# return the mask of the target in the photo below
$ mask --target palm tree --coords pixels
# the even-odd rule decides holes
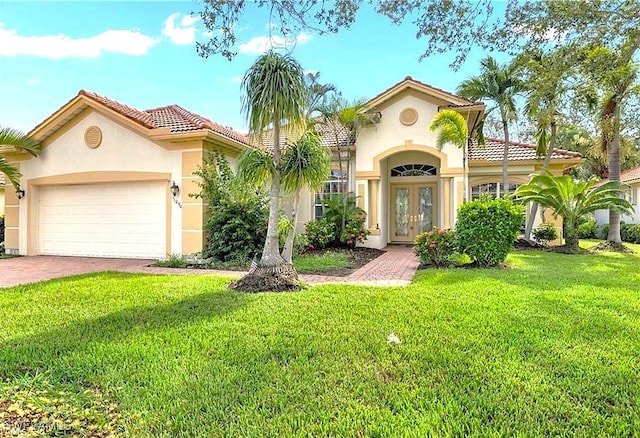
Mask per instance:
[[[336,86],[330,83],[326,84],[319,83],[320,76],[320,72],[310,72],[305,75],[305,84],[307,92],[307,106],[305,115],[309,120],[314,113],[321,112],[321,110],[326,104],[329,93],[336,93],[337,89]]]
[[[548,169],[555,148],[557,137],[557,127],[559,115],[558,109],[562,98],[568,90],[565,80],[570,68],[569,56],[570,48],[566,47],[549,54],[543,54],[539,52],[529,52],[524,54],[519,62],[523,64],[527,74],[526,83],[527,90],[525,106],[525,113],[534,120],[537,128],[536,133],[536,156],[545,157],[542,164],[542,169]],[[524,238],[528,240],[531,234],[538,208],[538,202],[533,202],[530,207],[529,215],[526,223]]]
[[[608,152],[609,170],[609,181],[620,182],[621,164],[621,107],[625,98],[629,95],[637,78],[638,70],[634,57],[640,48],[640,38],[634,35],[625,40],[618,50],[612,50],[605,47],[597,47],[587,53],[586,72],[598,86],[605,88],[604,102],[600,111],[600,124],[602,132],[602,150]],[[609,209],[609,227],[607,242],[618,248],[622,245],[620,230],[620,213],[615,209]]]
[[[565,241],[567,252],[574,253],[579,251],[578,228],[578,222],[581,217],[600,209],[614,209],[620,213],[628,213],[633,211],[631,204],[621,196],[620,183],[611,181],[594,188],[595,178],[585,181],[575,182],[569,175],[559,176],[553,176],[546,168],[541,174],[533,175],[529,183],[520,186],[513,195],[525,202],[537,202],[542,206],[552,209],[555,217],[563,217],[565,236]]]
[[[286,262],[291,263],[295,236],[295,227],[301,189],[307,186],[313,190],[319,190],[324,183],[329,172],[331,159],[329,150],[322,143],[320,138],[313,128],[309,128],[298,140],[288,145],[282,156],[280,170],[282,189],[293,196],[293,206],[290,221],[292,225],[287,233],[287,237],[281,256]],[[241,154],[238,161],[238,175],[244,181],[251,182],[258,185],[264,185],[272,176],[274,172],[273,156],[261,149],[247,148]]]
[[[519,66],[514,62],[505,66],[500,65],[490,56],[481,61],[481,71],[479,75],[465,80],[458,86],[457,93],[461,96],[474,101],[488,99],[494,102],[500,113],[504,137],[504,147],[502,169],[503,189],[505,194],[508,194],[508,154],[510,142],[509,135],[509,121],[514,119],[518,116],[514,97],[525,90],[524,83],[517,77]]]
[[[334,147],[336,152],[339,169],[342,179],[345,174],[350,175],[350,165],[352,157],[351,143],[357,136],[360,129],[372,126],[378,122],[380,118],[379,113],[367,111],[364,100],[357,100],[350,103],[338,95],[320,108],[322,123],[326,125],[334,137]],[[344,231],[346,223],[346,217],[348,198],[344,192],[341,194],[343,203],[343,216],[341,225],[340,234]],[[343,137],[347,137],[347,143],[345,146],[341,141]],[[340,185],[341,191],[345,188],[341,183]],[[346,158],[346,170],[343,162]]]
[[[292,263],[293,248],[294,244],[297,214],[301,189],[307,187],[315,191],[321,190],[330,171],[331,155],[327,147],[323,145],[319,135],[311,128],[299,139],[287,147],[281,162],[282,187],[286,191],[293,194],[293,205],[291,217],[291,227],[288,233],[281,255],[286,262]]]
[[[17,150],[27,152],[35,157],[40,152],[40,148],[37,142],[20,131],[10,128],[4,128],[0,127],[0,147],[11,147]],[[20,179],[21,175],[16,167],[7,161],[7,160],[4,156],[0,155],[0,172],[5,174],[7,178],[17,190],[20,188]]]
[[[271,184],[269,210],[269,217],[266,240],[261,259],[253,275],[257,276],[272,275],[281,280],[296,281],[297,275],[292,265],[284,261],[280,255],[277,225],[279,216],[281,179],[280,168],[281,155],[280,146],[280,134],[282,129],[291,130],[302,129],[305,121],[304,113],[306,98],[306,92],[303,70],[299,63],[288,55],[281,55],[270,50],[259,57],[246,73],[241,84],[243,96],[243,111],[247,118],[250,134],[261,138],[267,127],[272,126],[273,144],[273,172],[271,176]],[[242,288],[241,283],[238,288]]]
[[[466,121],[458,111],[445,109],[437,113],[433,119],[429,127],[430,131],[440,130],[437,137],[436,144],[438,150],[442,150],[445,143],[450,143],[462,149],[463,157],[463,203],[467,202],[467,179],[466,175],[467,159],[467,146],[469,139],[469,133]]]

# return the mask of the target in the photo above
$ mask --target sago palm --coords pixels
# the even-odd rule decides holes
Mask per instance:
[[[474,101],[488,99],[494,102],[500,113],[504,136],[504,147],[502,169],[502,176],[504,193],[508,193],[508,153],[510,144],[509,131],[509,121],[515,119],[517,115],[515,96],[525,90],[525,86],[518,76],[518,67],[515,62],[505,66],[499,65],[493,57],[487,57],[481,61],[481,70],[479,75],[465,80],[458,86],[457,93],[461,96]]]
[[[597,210],[606,209],[613,209],[621,213],[629,213],[633,211],[633,207],[622,195],[619,183],[611,181],[594,188],[597,179],[585,181],[574,181],[569,175],[559,176],[554,176],[547,170],[543,170],[541,174],[532,176],[531,180],[517,189],[514,195],[525,202],[537,202],[542,206],[552,210],[554,217],[563,217],[566,245],[569,252],[576,252],[580,249],[577,231],[579,219],[584,216]]]
[[[4,155],[6,152],[23,151],[35,156],[40,152],[40,148],[37,142],[20,131],[12,128],[4,128],[0,127],[0,172],[5,174],[7,178],[16,189],[20,189],[20,179],[21,175],[16,167],[9,162]]]
[[[261,137],[267,127],[272,126],[273,144],[273,172],[271,180],[269,219],[265,244],[260,262],[255,274],[272,274],[283,277],[296,276],[295,271],[292,266],[284,261],[280,255],[277,228],[280,203],[279,203],[281,180],[280,171],[280,134],[283,129],[289,130],[302,129],[305,121],[304,115],[307,95],[305,86],[303,69],[297,61],[289,56],[270,51],[258,58],[245,75],[241,84],[242,94],[242,107],[247,119],[250,133],[256,137]]]
[[[467,147],[469,136],[468,127],[466,121],[461,114],[453,110],[442,110],[435,115],[429,127],[430,131],[434,131],[439,130],[436,142],[437,149],[441,151],[446,143],[453,144],[462,150],[463,158],[463,203],[467,201],[467,179],[466,175],[467,159]]]

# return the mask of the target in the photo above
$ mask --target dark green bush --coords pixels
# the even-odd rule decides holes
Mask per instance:
[[[310,248],[320,249],[328,247],[341,247],[354,248],[359,243],[364,243],[370,233],[366,225],[366,215],[364,211],[357,206],[356,197],[353,193],[334,195],[325,200],[325,213],[323,218],[315,220],[306,224],[306,231],[308,243]]]
[[[257,253],[261,252],[265,241],[268,218],[268,197],[256,187],[245,183],[233,173],[225,157],[216,151],[211,160],[207,160],[204,164],[196,173],[202,180],[199,193],[191,196],[202,198],[209,203],[209,219],[206,224],[207,239],[202,255],[206,258],[211,258],[223,262],[232,262],[238,264],[246,264]]]
[[[357,243],[364,243],[370,233],[370,232],[366,226],[364,217],[356,217],[349,220],[345,225],[345,229],[340,237],[340,243],[352,248],[356,247]]]
[[[4,224],[4,216],[0,215],[0,243],[5,241],[4,240],[5,231]]]
[[[493,199],[489,196],[484,196],[479,199],[464,204],[458,209],[456,227],[456,243],[459,252],[469,255],[475,264],[482,267],[493,266],[503,262],[517,237],[524,220],[524,207],[513,203],[510,199],[506,198]]]
[[[332,245],[336,240],[336,224],[332,223],[327,218],[323,218],[307,223],[306,226],[306,241],[307,239],[309,249],[322,249]]]
[[[622,222],[620,230],[621,236],[621,240],[624,242],[640,244],[640,224],[629,224]]]
[[[578,235],[579,239],[593,239],[597,238],[597,227],[595,218],[590,218],[590,219],[578,225]]]
[[[415,245],[414,250],[422,265],[430,265],[438,267],[453,265],[452,258],[456,250],[455,233],[453,230],[438,229],[437,227],[433,227],[433,230],[418,235],[415,241]]]
[[[540,243],[546,246],[552,241],[558,239],[559,235],[557,230],[556,225],[550,222],[544,222],[532,232],[534,239]]]
[[[261,252],[265,242],[268,217],[268,208],[267,203],[263,198],[256,197],[252,199],[222,199],[211,212],[211,216],[206,225],[207,241],[202,255],[206,258],[212,258],[225,262],[236,262],[241,264],[251,259],[254,254]]]

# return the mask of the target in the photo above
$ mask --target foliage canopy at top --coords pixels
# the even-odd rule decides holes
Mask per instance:
[[[453,1],[431,0],[400,1],[394,0],[374,0],[370,2],[376,13],[387,17],[396,25],[411,23],[416,27],[416,37],[426,39],[426,47],[420,58],[453,50],[458,52],[453,66],[459,66],[466,58],[471,47],[475,44],[486,51],[502,51],[514,54],[524,48],[563,45],[572,41],[600,44],[604,41],[616,45],[620,38],[640,28],[640,2],[636,0],[579,0],[565,1],[543,0],[508,1],[500,11],[493,7],[499,3],[491,0],[459,0]],[[366,2],[362,0],[320,0],[272,1],[266,0],[221,2],[217,0],[205,0],[200,15],[205,26],[212,32],[209,40],[197,44],[198,53],[205,57],[219,54],[231,60],[237,53],[237,24],[254,9],[265,10],[269,16],[264,18],[274,25],[271,31],[294,43],[298,32],[336,33],[343,28],[348,28],[357,20],[357,14]]]

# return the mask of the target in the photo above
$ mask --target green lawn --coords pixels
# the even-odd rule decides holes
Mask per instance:
[[[95,404],[94,415],[110,404],[122,416],[115,428],[122,427],[128,436],[574,436],[634,436],[640,429],[640,255],[569,255],[525,251],[510,254],[507,268],[496,270],[426,270],[419,272],[413,285],[402,289],[325,285],[294,293],[247,295],[225,291],[226,278],[113,274],[90,275],[0,291],[0,401],[32,397],[43,387],[68,394],[69,411]],[[403,341],[398,346],[387,345],[387,336],[393,332]],[[94,401],[82,400],[82,393]]]

